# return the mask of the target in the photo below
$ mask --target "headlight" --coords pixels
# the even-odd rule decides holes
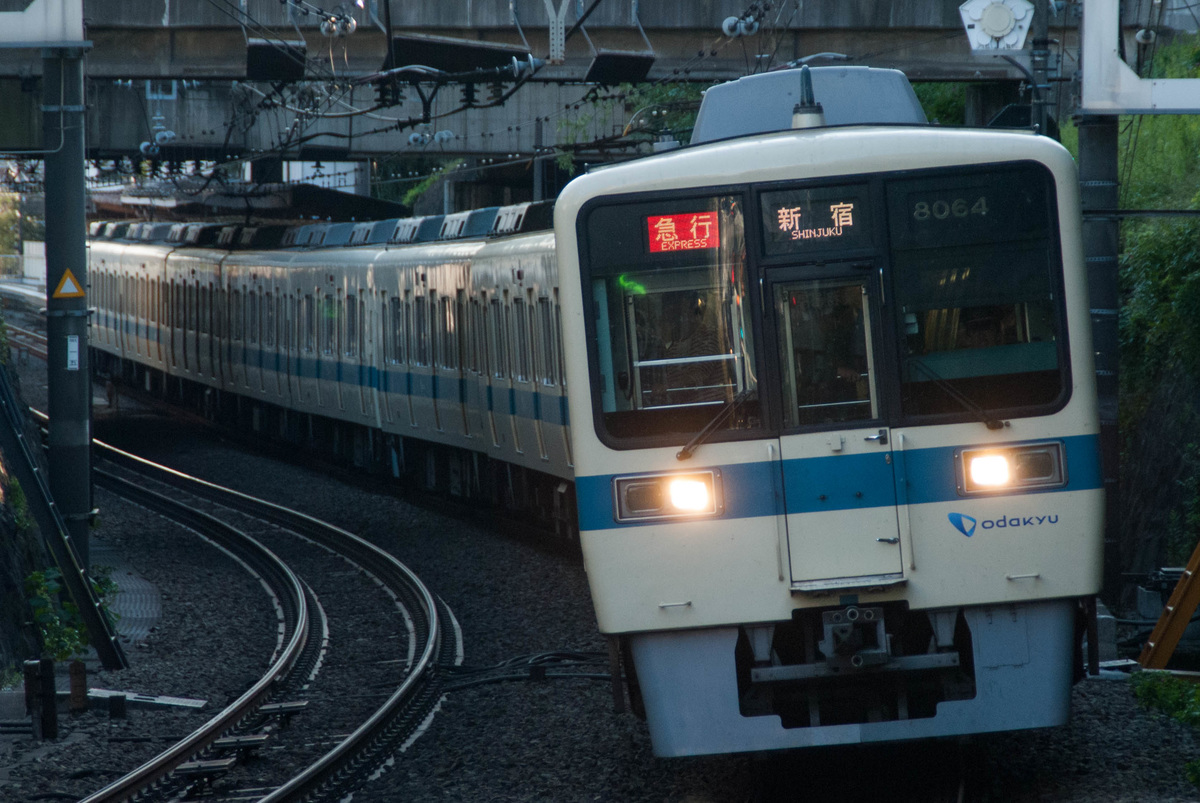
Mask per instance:
[[[1010,471],[1008,457],[1002,454],[980,454],[969,458],[968,471],[972,484],[981,487],[1002,487],[1008,485],[1010,480]]]
[[[615,478],[613,483],[617,521],[670,519],[715,516],[724,511],[721,491],[720,472],[714,470],[681,474],[647,475]]]
[[[668,481],[669,498],[672,505],[679,511],[695,512],[705,512],[711,508],[711,494],[708,483],[703,480],[690,478],[676,478]]]
[[[1008,447],[997,447],[957,450],[955,454],[957,482],[959,494],[978,494],[991,492],[1058,487],[1066,485],[1066,473],[1062,443],[1051,442]]]

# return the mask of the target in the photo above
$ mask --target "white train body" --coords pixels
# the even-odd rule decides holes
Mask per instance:
[[[376,462],[457,494],[479,494],[520,507],[534,504],[572,530],[574,514],[565,480],[572,476],[567,428],[553,235],[550,231],[397,245],[393,242],[332,247],[235,248],[187,243],[178,227],[174,242],[143,243],[137,230],[109,239],[96,235],[90,245],[90,283],[97,312],[91,337],[102,368],[127,382],[194,399],[209,412],[239,417],[248,427],[302,442],[319,443],[361,463]],[[225,227],[226,239],[253,236],[256,230]],[[519,218],[528,204],[503,209]],[[513,499],[536,492],[539,499]],[[514,466],[529,474],[515,477]]]
[[[1101,585],[1103,493],[1097,443],[1099,429],[1075,167],[1063,147],[1032,134],[907,127],[856,127],[789,131],[702,145],[596,171],[569,184],[558,200],[556,214],[581,541],[600,628],[627,643],[657,754],[679,755],[902,739],[1054,725],[1067,719],[1079,601],[1097,593]],[[1008,480],[981,472],[1006,465]]]
[[[98,364],[111,373],[297,442],[308,442],[455,493],[538,511],[564,525],[576,520],[600,630],[619,640],[632,696],[643,705],[657,754],[675,756],[943,736],[1060,724],[1067,716],[1081,604],[1100,590],[1103,500],[1090,332],[1075,169],[1065,149],[1031,134],[870,125],[776,132],[706,144],[596,171],[572,182],[556,202],[554,231],[448,239],[474,219],[448,215],[438,240],[413,242],[437,220],[419,219],[292,230],[282,250],[252,247],[264,231],[226,229],[224,245],[207,241],[202,227],[176,230],[172,243],[96,237],[91,245],[90,280]],[[517,224],[528,209],[519,205],[488,214]]]

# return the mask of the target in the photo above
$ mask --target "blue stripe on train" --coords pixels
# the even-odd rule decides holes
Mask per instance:
[[[953,454],[955,446],[893,452],[897,460],[895,486],[878,484],[873,487],[862,482],[863,475],[876,469],[874,463],[883,457],[880,453],[787,460],[782,462],[782,484],[792,490],[790,513],[857,509],[895,505],[898,494],[906,494],[909,505],[961,500],[957,492]],[[764,461],[744,464],[688,467],[687,471],[715,468],[721,472],[725,520],[777,515],[779,503],[774,494],[781,481],[774,463]],[[615,475],[576,477],[576,488],[581,530],[599,530],[620,527],[655,525],[654,521],[618,523],[615,518],[612,484]],[[1097,436],[1087,435],[1064,438],[1068,483],[1065,487],[1014,492],[1012,496],[1103,489]],[[861,490],[863,496],[833,494],[822,500],[815,494],[806,497],[795,490],[803,487],[805,477],[820,476],[823,486]]]
[[[219,358],[225,365],[232,359],[244,367],[279,372],[288,364],[292,374],[302,379],[317,379],[355,388],[361,387],[460,404],[466,399],[467,385],[477,384],[459,377],[394,369],[380,370],[373,366],[325,358],[293,356],[274,350],[243,344],[230,350],[226,345],[221,347]],[[487,410],[537,420],[560,426],[568,425],[567,398],[548,385],[546,391],[485,385]],[[170,342],[168,330],[164,329],[168,336],[161,345],[169,361]],[[151,326],[154,336],[150,338],[151,345],[157,345],[158,326]],[[133,323],[126,321],[123,326],[127,334],[132,334]],[[195,341],[189,339],[189,345],[194,349]],[[496,403],[497,394],[502,401]]]

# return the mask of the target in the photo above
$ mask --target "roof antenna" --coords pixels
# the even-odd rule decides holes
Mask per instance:
[[[800,73],[800,99],[793,109],[791,128],[796,129],[819,127],[825,126],[825,118],[822,105],[815,101],[812,85],[811,73],[808,65],[802,65]]]

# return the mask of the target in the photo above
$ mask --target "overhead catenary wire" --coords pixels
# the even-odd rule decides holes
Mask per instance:
[[[534,76],[540,67],[520,76],[500,97],[489,102],[464,105],[430,114],[390,117],[378,114],[381,107],[377,104],[357,109],[352,102],[352,87],[344,87],[339,93],[327,93],[318,99],[321,108],[298,105],[283,97],[279,87],[269,94],[249,84],[242,85],[261,99],[260,107],[247,113],[251,119],[266,112],[285,111],[296,116],[291,125],[281,129],[271,147],[225,160],[217,160],[216,168],[233,166],[274,153],[282,156],[322,138],[345,139],[373,136],[446,119],[472,109],[495,107],[501,105]],[[606,135],[575,143],[559,143],[539,153],[491,165],[497,167],[538,158],[556,149],[579,153],[592,149],[608,151],[615,147],[625,149],[636,146],[641,140],[622,143],[619,136]],[[733,39],[721,36],[709,43],[683,65],[674,69],[672,73],[648,83],[652,87],[687,77],[698,63],[716,56],[733,43]],[[208,0],[209,3],[253,32],[283,48],[284,40],[272,39],[272,32],[251,14],[244,12],[230,0]],[[386,124],[371,129],[346,132],[319,130],[312,132],[312,126],[321,119],[348,119],[361,116]],[[628,92],[599,96],[592,87],[575,104],[603,102],[617,103],[627,97]],[[568,103],[564,109],[507,127],[507,133],[520,132],[523,126],[542,120],[548,122],[562,118],[573,105]],[[566,34],[568,38],[578,30],[602,0],[594,0]],[[464,142],[474,136],[484,139],[506,132],[497,130],[454,136],[455,140]],[[411,69],[435,79],[443,78],[432,68],[411,65]],[[410,149],[399,148],[375,159],[386,159],[410,153]],[[784,5],[792,6],[788,25],[798,11],[798,4],[780,4],[780,16]],[[323,75],[327,84],[339,82],[331,70]],[[743,14],[755,12],[762,16],[765,12],[752,3]],[[760,37],[777,26],[764,25]],[[308,4],[312,13],[320,11],[319,7]],[[289,57],[295,57],[288,48]],[[629,133],[644,133],[638,130]]]

